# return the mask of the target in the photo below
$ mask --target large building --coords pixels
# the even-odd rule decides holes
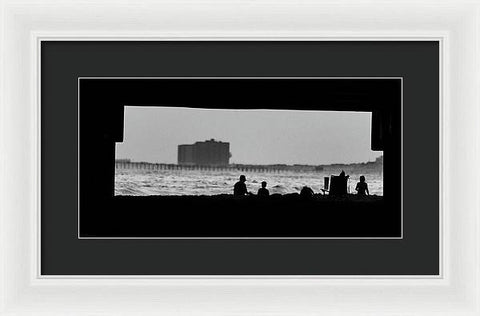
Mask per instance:
[[[178,146],[178,165],[194,165],[217,166],[227,166],[229,163],[230,154],[229,143],[227,142],[216,141],[213,139],[202,142],[196,142],[195,144],[181,145]]]

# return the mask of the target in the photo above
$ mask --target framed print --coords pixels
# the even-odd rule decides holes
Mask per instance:
[[[253,2],[247,5],[233,2],[211,3],[124,2],[54,3],[41,0],[33,3],[2,1],[0,137],[2,152],[0,177],[2,314],[135,314],[254,315],[258,314],[393,315],[480,315],[478,286],[480,271],[479,259],[478,140],[478,26],[478,2],[414,3],[331,3]]]
[[[316,42],[236,41],[129,41],[44,41],[40,43],[41,56],[42,174],[49,175],[42,188],[41,273],[47,275],[415,275],[436,276],[440,275],[438,191],[427,188],[438,187],[438,141],[439,41],[320,41]],[[140,265],[121,258],[126,244],[135,245],[136,259],[146,263]],[[96,246],[106,242],[111,245],[98,254]],[[283,258],[287,253],[296,253],[296,261]],[[209,247],[198,259],[197,247]],[[96,257],[95,264],[85,265],[83,260]],[[431,186],[415,180],[419,173]],[[74,196],[78,199],[58,199],[60,191],[62,196]],[[415,61],[405,57],[405,52],[417,56]],[[359,61],[356,66],[345,62],[354,58]],[[78,241],[88,242],[88,247],[79,246]],[[405,211],[402,205],[416,203]],[[357,258],[360,247],[365,257]],[[255,258],[255,264],[244,264]],[[269,196],[261,196],[262,188]]]
[[[220,239],[243,238],[286,239],[307,238],[402,238],[402,77],[192,77],[78,77],[79,147],[79,238],[215,238]],[[326,48],[308,48],[304,43],[290,44],[287,49],[322,51]],[[205,42],[201,44],[191,44],[189,48],[214,46],[223,47],[218,43]],[[245,44],[225,43],[229,46],[249,47]],[[436,60],[438,53],[434,47],[431,60]],[[217,141],[210,136],[221,137],[231,141]],[[205,141],[195,141],[201,135],[210,138]],[[274,49],[281,50],[281,43],[275,43]],[[193,145],[177,144],[192,140]],[[45,42],[44,57],[50,44]],[[268,49],[267,43],[255,43]],[[156,136],[144,141],[147,134]],[[240,185],[244,186],[243,191],[237,190]],[[355,50],[354,44],[347,49]]]

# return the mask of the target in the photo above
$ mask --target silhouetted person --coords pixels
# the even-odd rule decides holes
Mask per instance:
[[[329,195],[334,196],[339,196],[346,195],[347,193],[347,182],[349,178],[349,175],[345,175],[345,171],[343,169],[340,174],[338,176],[334,176],[332,175],[331,179]]]
[[[238,182],[234,184],[234,196],[243,196],[247,194],[248,193],[247,190],[245,182],[246,182],[246,177],[243,175],[241,175]]]
[[[258,189],[257,195],[260,197],[265,197],[269,196],[269,191],[267,188],[266,190],[267,182],[263,181],[262,183],[261,181],[261,185],[262,187]]]
[[[349,177],[349,175],[345,175],[345,174],[344,170],[342,170],[339,176],[343,178],[348,179]]]
[[[356,190],[358,195],[369,195],[368,185],[365,181],[365,177],[363,175],[361,176],[360,177],[360,182],[358,182],[356,186]]]
[[[309,187],[308,186],[304,186],[301,190],[300,192],[300,196],[303,198],[312,198],[314,194],[313,190]]]

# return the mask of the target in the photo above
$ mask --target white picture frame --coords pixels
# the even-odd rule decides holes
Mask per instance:
[[[7,315],[111,315],[134,314],[171,315],[460,315],[480,315],[480,202],[479,195],[480,95],[478,91],[480,80],[480,5],[479,1],[389,1],[345,0],[337,2],[323,1],[199,1],[92,1],[22,1],[6,0],[1,2],[0,35],[0,276],[0,313]],[[440,229],[441,274],[437,277],[413,276],[358,276],[278,277],[256,276],[200,277],[56,276],[43,276],[39,274],[40,166],[40,135],[39,42],[46,40],[309,40],[315,41],[370,40],[438,40],[440,44]]]

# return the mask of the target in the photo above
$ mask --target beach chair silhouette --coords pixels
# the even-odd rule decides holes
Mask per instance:
[[[325,193],[329,192],[329,189],[330,177],[324,177],[324,188],[320,190],[322,191],[325,196],[327,194]]]
[[[337,196],[339,195],[343,195],[347,194],[347,184],[348,178],[346,177],[336,176],[332,175],[330,181],[330,186],[329,195]]]

